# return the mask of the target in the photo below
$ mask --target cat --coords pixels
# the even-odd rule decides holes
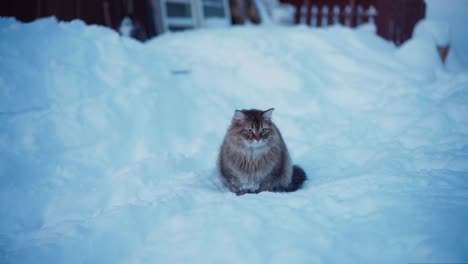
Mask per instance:
[[[221,147],[218,159],[218,170],[223,182],[230,191],[238,195],[242,195],[248,193],[257,193],[265,191],[280,192],[290,192],[298,190],[306,179],[306,175],[302,168],[296,165],[292,165],[288,150],[279,130],[273,122],[272,117],[273,108],[263,111],[254,109],[248,110],[236,110]]]

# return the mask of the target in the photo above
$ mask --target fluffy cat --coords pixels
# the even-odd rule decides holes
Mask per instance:
[[[238,195],[249,193],[258,193],[263,191],[284,192],[289,192],[298,190],[306,178],[305,172],[298,166],[293,166],[286,146],[280,132],[271,119],[274,108],[264,111],[254,109],[248,110],[236,110],[230,126],[225,137],[219,153],[218,164],[219,173],[224,183],[230,190]]]

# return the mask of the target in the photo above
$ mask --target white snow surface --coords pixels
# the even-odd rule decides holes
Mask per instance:
[[[444,21],[421,20],[415,27],[413,33],[413,37],[425,37],[432,38],[436,46],[441,47],[445,47],[450,45],[450,28],[448,23]]]
[[[0,27],[0,263],[351,263],[468,262],[468,72],[449,72],[441,63],[433,45],[422,38],[409,41],[399,49],[364,28],[356,30],[336,26],[325,29],[312,29],[304,27],[239,27],[168,34],[142,44],[100,26],[87,26],[79,20],[67,23],[45,18],[25,25],[9,18],[1,18]],[[265,193],[236,196],[220,186],[215,170],[218,150],[235,109],[252,108],[266,109],[276,107],[272,117],[282,132],[294,162],[304,168],[309,178],[302,189],[293,193]]]
[[[467,16],[468,12],[468,1],[464,0],[425,0],[426,4],[426,19],[442,26],[442,24],[448,25],[448,32],[440,33],[444,35],[448,35],[450,48],[446,63],[451,67],[456,68],[463,67],[465,71],[468,69],[468,20]],[[440,32],[446,31],[443,28]]]

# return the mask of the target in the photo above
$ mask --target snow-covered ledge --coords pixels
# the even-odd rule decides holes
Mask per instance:
[[[442,62],[445,62],[447,56],[450,49],[450,27],[448,23],[444,21],[428,20],[422,20],[415,26],[413,37],[416,38],[422,38],[431,39],[434,43],[436,47]]]

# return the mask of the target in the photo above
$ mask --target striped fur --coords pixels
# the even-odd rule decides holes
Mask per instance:
[[[219,172],[225,184],[230,190],[238,195],[249,193],[256,193],[264,191],[295,191],[300,187],[305,179],[305,172],[300,168],[294,165],[294,169],[286,146],[279,130],[271,120],[271,116],[273,109],[262,111],[253,109],[251,110],[236,110],[234,117],[225,137],[219,154],[218,165]]]

